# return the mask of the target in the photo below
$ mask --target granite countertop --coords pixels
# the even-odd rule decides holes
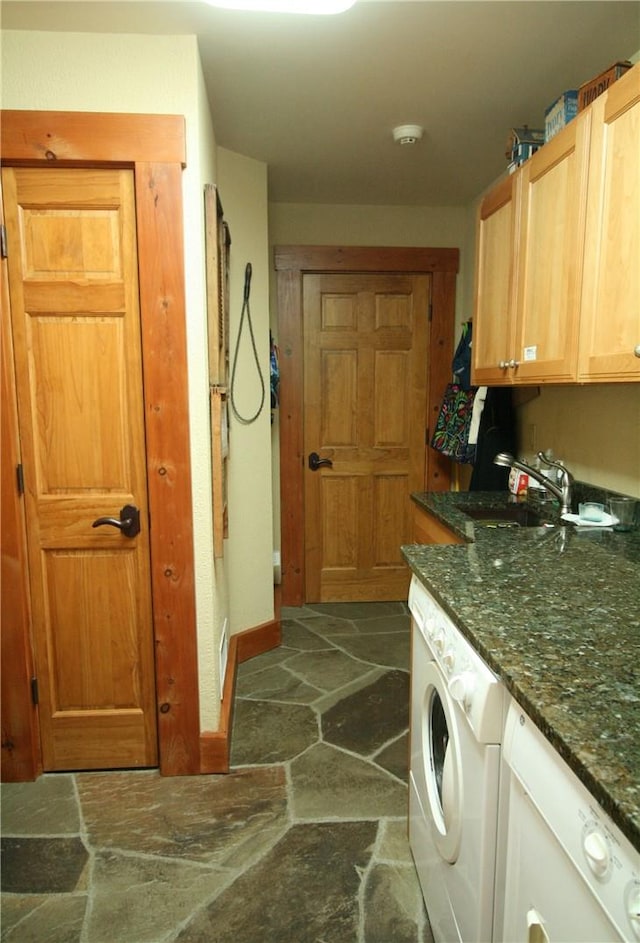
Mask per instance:
[[[463,512],[464,506],[502,507],[515,501],[508,493],[444,492],[413,494],[413,500],[465,539],[465,545],[406,545],[401,550],[412,571],[441,604],[475,648],[632,843],[640,851],[640,526],[629,533],[559,524],[557,510],[546,513],[553,526],[493,528],[480,525]]]

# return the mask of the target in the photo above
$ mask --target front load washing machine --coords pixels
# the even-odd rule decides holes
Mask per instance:
[[[505,689],[421,582],[413,576],[408,600],[412,618],[411,699],[411,740],[409,794],[409,835],[410,843],[435,942],[485,943],[492,939],[493,927],[501,739],[504,721]]]

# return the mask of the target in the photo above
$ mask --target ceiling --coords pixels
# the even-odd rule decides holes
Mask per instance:
[[[577,87],[615,62],[640,51],[640,1],[588,0],[361,0],[348,12],[335,16],[290,16],[217,10],[201,2],[73,0],[54,2],[2,0],[2,29],[21,29],[197,35],[218,145],[267,163],[270,201],[396,205],[465,205],[505,170],[505,145],[512,126],[544,127],[544,109],[564,90]],[[412,146],[394,144],[391,129],[407,122],[424,126],[424,139]]]

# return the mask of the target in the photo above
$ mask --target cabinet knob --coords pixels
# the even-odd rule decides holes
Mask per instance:
[[[640,344],[639,344],[635,346],[634,351],[634,355],[638,358],[640,358]]]
[[[508,362],[507,366],[511,368],[515,368],[519,366],[519,361],[514,360],[516,359],[512,359]]]
[[[507,361],[503,360],[501,360],[498,364],[499,369],[505,369],[509,366],[508,365]]]

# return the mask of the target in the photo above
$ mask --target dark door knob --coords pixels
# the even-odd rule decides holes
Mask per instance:
[[[315,471],[322,466],[332,467],[333,464],[331,460],[327,458],[322,458],[315,452],[311,452],[308,457],[308,465],[311,470]]]
[[[91,526],[95,528],[106,525],[112,526],[118,528],[126,537],[133,538],[140,533],[140,513],[137,507],[130,505],[125,505],[120,511],[120,518],[110,517],[103,517],[96,519]]]

